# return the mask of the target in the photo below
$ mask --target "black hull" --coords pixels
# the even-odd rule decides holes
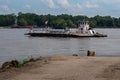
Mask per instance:
[[[66,34],[62,33],[64,34],[58,33],[28,33],[24,35],[28,35],[34,37],[72,37],[76,38],[85,37],[107,37],[107,35],[99,34],[90,35],[82,34],[81,35],[75,34]]]

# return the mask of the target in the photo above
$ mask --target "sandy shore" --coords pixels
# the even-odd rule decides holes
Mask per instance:
[[[31,62],[25,65],[24,67],[20,68],[13,68],[7,71],[3,72],[0,73],[0,80],[120,80],[120,57],[87,57],[73,56],[69,56],[57,55],[55,56],[43,58],[42,60],[34,61],[36,62]]]

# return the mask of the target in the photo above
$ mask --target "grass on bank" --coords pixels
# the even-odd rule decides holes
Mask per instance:
[[[0,69],[0,72],[6,71],[7,69],[14,68],[12,67],[18,68],[22,67],[26,64],[33,61],[36,61],[38,59],[35,59],[31,56],[29,56],[29,57],[21,61],[16,60],[8,61],[3,63]]]

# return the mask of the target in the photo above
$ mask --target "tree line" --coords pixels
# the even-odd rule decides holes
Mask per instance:
[[[85,20],[89,21],[90,26],[94,28],[120,28],[120,17],[118,18],[113,17],[109,16],[100,16],[98,15],[93,17],[89,17],[80,15],[74,16],[66,14],[56,15],[50,15],[52,14],[44,15],[40,15],[33,13],[25,13],[19,12],[17,17],[15,14],[0,15],[0,26],[4,27],[8,26],[12,26],[15,25],[16,19],[17,21],[17,25],[20,26],[30,26],[35,25],[39,27],[44,27],[49,26],[53,28],[63,28],[68,27],[73,28],[77,27],[79,21]],[[48,23],[45,23],[46,22]]]
[[[10,14],[6,15],[0,15],[0,26],[9,26],[14,24],[16,17],[16,15],[14,14]]]

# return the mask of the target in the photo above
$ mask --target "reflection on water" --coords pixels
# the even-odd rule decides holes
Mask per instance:
[[[37,37],[29,37],[24,35],[24,33],[28,30],[24,29],[0,29],[0,64],[4,62],[9,60],[16,59],[21,60],[27,57],[33,55],[31,56],[37,57],[42,56],[46,56],[56,54],[64,54],[69,55],[76,54],[85,55],[87,54],[87,50],[90,50],[95,51],[97,56],[102,56],[100,55],[109,56],[113,55],[116,56],[120,56],[120,51],[119,47],[120,43],[120,29],[97,29],[96,31],[103,33],[108,35],[108,37],[104,38],[56,38],[48,37],[50,38],[44,37],[43,38]]]
[[[33,37],[29,39],[35,41],[31,43],[33,44],[32,47],[33,45],[35,49],[33,50],[39,51],[41,51],[37,53],[41,53],[43,55],[50,55],[53,54],[51,55],[56,54],[80,54],[85,55],[83,54],[87,52],[86,51],[90,49],[90,47],[89,43],[90,39],[88,38],[77,39],[73,38],[37,38],[39,37],[35,38],[37,37]],[[37,46],[39,47],[36,47]]]

